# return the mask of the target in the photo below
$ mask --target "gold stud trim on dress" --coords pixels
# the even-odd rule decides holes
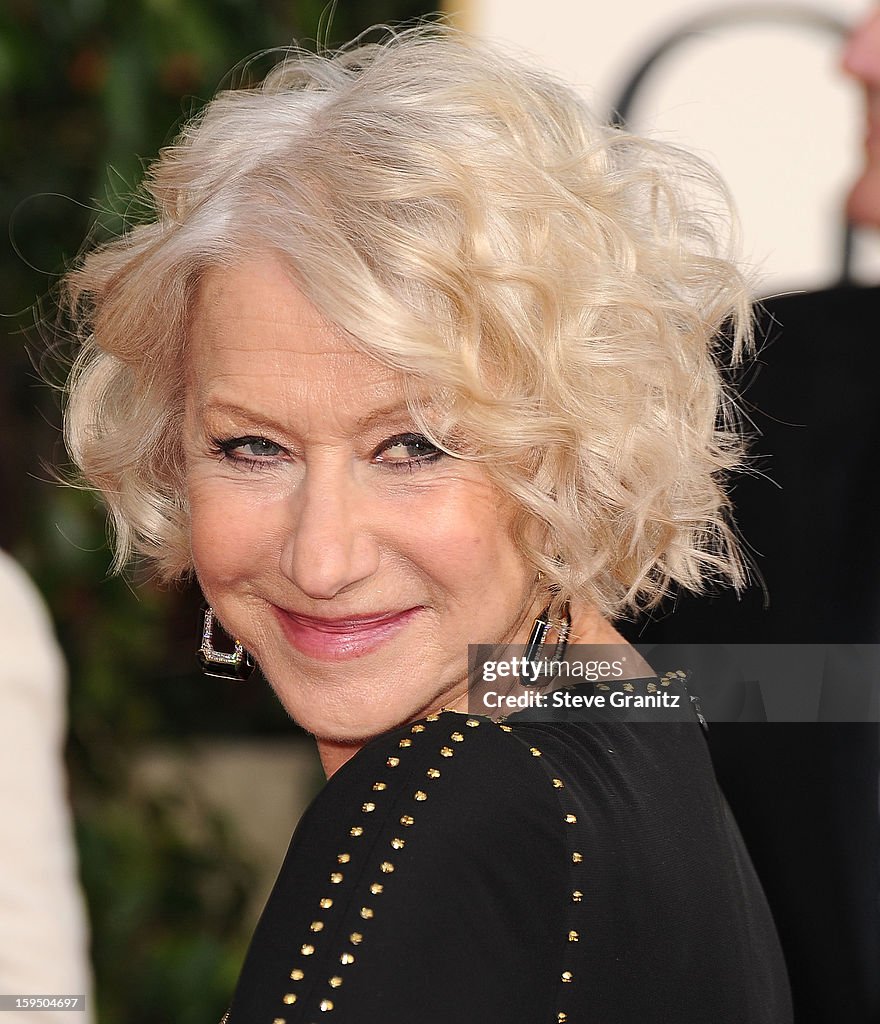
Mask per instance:
[[[579,942],[579,933],[575,930],[570,930],[568,934],[568,942]]]
[[[468,718],[465,724],[469,727],[477,727],[481,724],[480,721],[472,718]]]
[[[564,821],[568,824],[572,824],[577,822],[577,818],[575,814],[570,813],[565,815]]]
[[[366,922],[375,917],[373,907],[362,906],[358,914]],[[355,956],[349,951],[343,951],[338,959],[345,966],[355,963]],[[361,812],[365,814],[373,813],[378,807],[372,799],[361,804]],[[345,880],[342,871],[332,871],[329,876],[330,884],[340,884]],[[387,875],[393,873],[395,869],[391,861],[383,861],[379,866],[380,873]],[[385,762],[386,768],[393,769],[400,765],[402,759],[398,756],[388,756]],[[318,1004],[321,1012],[330,1012],[335,1007],[332,1000],[325,998]],[[355,947],[363,941],[363,934],[357,931],[349,933],[349,942]],[[384,884],[374,881],[369,887],[371,894],[375,896],[384,893]],[[315,946],[305,942],[300,948],[300,954],[307,957],[315,953]],[[324,930],[324,921],[317,919],[310,923],[311,932],[317,934]],[[351,863],[352,857],[347,851],[336,855],[337,863],[341,865]],[[381,780],[372,782],[372,791],[379,794],[387,789],[387,783]],[[364,835],[364,826],[356,825],[349,828],[349,835],[356,838]],[[428,799],[428,792],[420,789],[413,792],[413,800],[423,802]],[[327,981],[331,988],[339,988],[343,982],[342,976],[334,975]],[[331,898],[325,897],[318,901],[322,910],[329,910],[335,904]],[[398,819],[403,826],[410,827],[415,823],[412,815],[404,814]],[[403,838],[393,837],[390,841],[391,848],[401,850],[405,844]],[[294,968],[289,975],[291,979],[296,981],[304,979],[304,972],[299,968]],[[413,740],[407,736],[398,741],[399,749],[406,749],[412,746]],[[290,992],[282,997],[287,1006],[297,1001],[297,993]],[[410,728],[413,734],[425,733],[425,725],[417,723]],[[435,768],[429,768],[426,773],[427,778],[436,779],[442,774]],[[441,756],[450,757],[454,754],[452,747],[444,746],[440,751]],[[463,742],[464,738],[462,732],[451,733],[451,742]],[[466,724],[474,728],[481,723],[475,719],[469,719]],[[427,721],[437,721],[438,715],[428,716]],[[276,1024],[283,1024],[281,1018],[276,1018]]]
[[[581,902],[583,897],[583,892],[579,890],[574,890],[572,893],[572,901],[576,903]]]
[[[557,1015],[557,1024],[565,1024],[568,1020],[567,1014],[564,1012],[559,1012]]]
[[[561,779],[553,778],[552,780],[552,784],[555,788],[559,789],[564,788],[564,784]]]
[[[534,757],[538,757],[542,756],[542,752],[538,748],[534,747],[530,747],[530,752]]]
[[[273,1020],[273,1024],[286,1024],[286,1020],[284,1018],[280,1018],[277,1017]]]
[[[583,861],[583,857],[580,852],[574,851],[576,852],[572,852],[572,863],[580,863]]]
[[[570,983],[573,981],[573,977],[572,972],[568,971],[564,971],[561,976],[562,983]]]

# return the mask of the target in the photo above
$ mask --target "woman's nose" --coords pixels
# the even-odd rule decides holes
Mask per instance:
[[[363,495],[353,477],[335,466],[308,469],[291,499],[293,514],[281,558],[281,571],[304,595],[317,600],[332,599],[348,587],[373,575],[378,568],[379,556],[378,545],[369,527]]]
[[[880,86],[880,9],[875,9],[854,28],[844,48],[842,59],[843,68],[850,74],[870,86]]]

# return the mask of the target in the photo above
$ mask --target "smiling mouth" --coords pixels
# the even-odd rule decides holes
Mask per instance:
[[[344,660],[364,656],[374,651],[399,633],[420,610],[418,606],[402,610],[332,618],[314,617],[288,611],[275,605],[275,613],[289,643],[300,652],[310,657],[325,660]]]

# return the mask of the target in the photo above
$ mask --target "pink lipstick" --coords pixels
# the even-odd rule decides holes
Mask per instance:
[[[275,611],[288,641],[300,652],[310,657],[326,660],[344,660],[363,656],[370,653],[401,631],[420,609],[416,607],[403,610],[333,618],[319,618],[286,611],[276,606]]]

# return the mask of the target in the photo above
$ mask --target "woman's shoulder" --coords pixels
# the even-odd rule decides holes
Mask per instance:
[[[531,739],[531,732],[483,716],[444,711],[396,728],[371,741],[331,777],[313,805],[310,815],[320,810],[316,828],[346,812],[350,816],[349,838],[358,839],[388,821],[399,829],[463,830],[466,826],[472,836],[482,820],[488,826],[484,841],[503,827],[507,815],[522,827],[524,802],[556,824],[564,823],[564,815],[557,814],[563,782],[550,770],[541,750]]]

